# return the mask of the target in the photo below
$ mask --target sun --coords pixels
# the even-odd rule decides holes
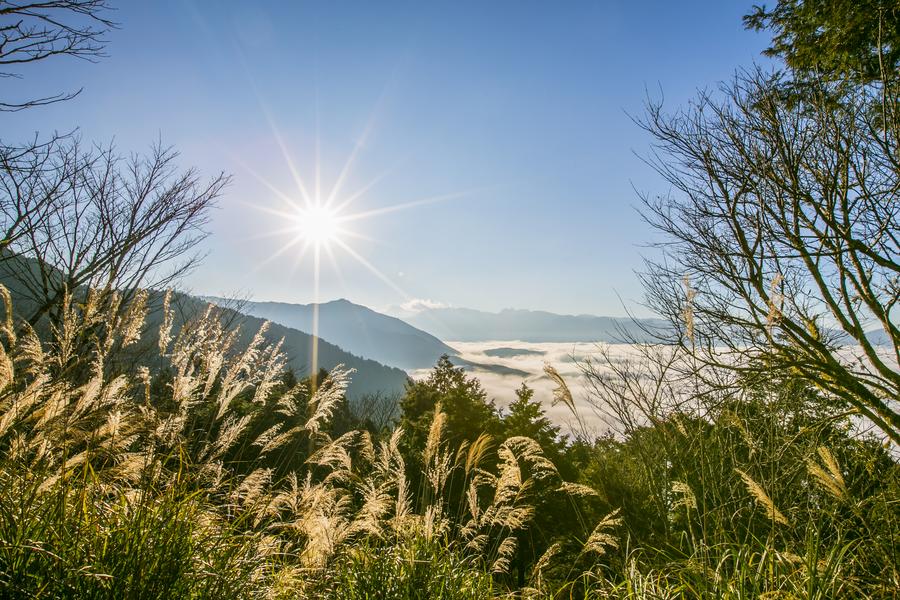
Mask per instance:
[[[320,286],[323,262],[328,261],[339,279],[343,282],[338,256],[346,254],[406,300],[411,297],[397,283],[352,246],[352,240],[378,242],[358,231],[361,222],[388,214],[460,198],[493,188],[484,188],[424,197],[361,210],[354,204],[367,195],[372,188],[391,171],[386,171],[377,175],[356,189],[348,192],[344,188],[356,159],[365,144],[373,125],[371,119],[327,193],[323,194],[321,189],[318,132],[315,139],[315,153],[313,185],[308,186],[298,169],[276,124],[260,98],[260,105],[295,186],[290,190],[285,191],[238,159],[247,172],[272,193],[273,199],[260,204],[249,205],[276,217],[278,226],[259,237],[277,236],[287,239],[259,264],[259,268],[287,254],[294,255],[294,268],[308,261],[312,264],[312,293],[313,305],[311,329],[310,373],[318,373],[318,308],[320,301]]]
[[[342,218],[337,211],[325,205],[319,204],[313,204],[305,207],[296,207],[296,213],[293,217],[295,232],[298,240],[319,247],[325,246],[338,241],[342,232],[341,225]]]

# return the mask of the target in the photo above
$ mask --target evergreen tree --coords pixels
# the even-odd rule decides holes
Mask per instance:
[[[421,450],[424,446],[436,407],[439,402],[447,417],[443,438],[453,446],[457,446],[464,440],[474,441],[483,432],[496,436],[500,431],[500,423],[496,408],[476,378],[467,378],[463,369],[453,365],[445,354],[438,361],[427,380],[410,382],[401,401],[401,424],[406,432],[407,446],[411,449]]]
[[[540,556],[553,542],[585,535],[581,514],[584,504],[559,492],[555,481],[534,484],[530,490],[535,508],[534,520],[529,530],[518,535],[518,546],[516,559],[513,566],[516,573],[518,586],[523,586],[528,573]],[[556,466],[563,480],[576,480],[580,475],[565,439],[560,436],[560,428],[552,424],[539,401],[534,399],[535,391],[524,382],[515,392],[516,398],[509,406],[502,422],[504,437],[525,436],[538,442],[546,455]]]
[[[558,454],[563,445],[559,439],[559,427],[554,426],[547,417],[539,401],[533,399],[535,391],[524,383],[516,391],[516,400],[509,405],[509,413],[503,417],[504,432],[507,437],[516,436],[524,436],[534,439],[548,452],[554,451]]]
[[[757,30],[770,29],[773,34],[772,44],[764,54],[783,58],[795,75],[802,77],[809,75],[866,82],[876,80],[895,79],[900,63],[900,4],[895,0],[779,0],[774,7],[756,6],[752,12],[744,17],[745,27]]]

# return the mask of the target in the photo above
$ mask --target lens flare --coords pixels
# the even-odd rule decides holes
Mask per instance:
[[[278,236],[285,239],[284,243],[259,264],[259,268],[285,255],[293,255],[295,268],[311,257],[313,308],[309,373],[318,373],[318,310],[322,269],[323,250],[336,274],[341,275],[336,254],[345,255],[361,265],[407,301],[410,296],[362,254],[350,245],[351,240],[376,241],[357,231],[358,226],[364,221],[397,212],[433,204],[445,202],[492,190],[495,186],[427,197],[361,210],[353,205],[367,194],[388,172],[381,173],[356,190],[345,193],[344,186],[372,128],[371,121],[356,145],[327,194],[321,189],[318,132],[315,141],[315,158],[313,167],[313,186],[307,185],[289,152],[288,147],[265,104],[260,97],[260,106],[295,185],[294,190],[283,190],[237,157],[234,158],[246,171],[272,193],[274,198],[263,203],[250,205],[277,218],[279,225],[260,237]],[[273,199],[281,206],[272,206]]]
[[[319,247],[326,246],[338,240],[342,232],[340,225],[342,219],[337,212],[322,205],[313,205],[309,207],[298,207],[294,219],[297,237],[302,241]]]

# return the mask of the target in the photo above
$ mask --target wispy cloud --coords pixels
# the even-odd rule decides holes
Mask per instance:
[[[400,305],[400,309],[408,313],[418,313],[426,310],[433,309],[446,308],[450,305],[430,299],[414,298]]]

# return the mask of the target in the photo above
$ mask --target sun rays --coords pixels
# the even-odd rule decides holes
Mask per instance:
[[[380,173],[355,190],[349,185],[354,165],[359,161],[362,147],[372,128],[371,121],[338,172],[337,178],[323,186],[318,134],[316,135],[312,181],[305,180],[272,116],[261,101],[261,106],[290,178],[290,189],[280,187],[241,161],[241,166],[270,192],[269,198],[249,205],[270,215],[278,223],[260,237],[275,238],[281,242],[259,266],[263,268],[284,257],[294,257],[294,269],[303,264],[311,266],[311,279],[308,283],[313,300],[312,338],[310,352],[310,374],[318,371],[318,309],[323,268],[334,274],[345,285],[340,263],[346,259],[362,266],[377,279],[400,296],[402,302],[411,297],[398,283],[366,257],[361,249],[353,245],[354,241],[376,241],[360,232],[368,220],[387,216],[398,212],[462,198],[483,190],[479,189],[416,198],[379,206],[370,201],[359,207],[376,185],[395,169]]]
[[[293,198],[254,172],[249,171],[265,185],[282,204],[281,209],[257,203],[250,206],[267,213],[278,219],[280,225],[259,237],[276,237],[285,241],[262,262],[263,266],[286,254],[293,253],[297,266],[311,257],[314,274],[313,287],[317,288],[319,281],[322,253],[328,254],[330,264],[338,271],[339,256],[349,257],[364,267],[373,275],[404,297],[409,295],[351,245],[351,240],[378,241],[359,232],[356,227],[360,222],[395,212],[464,196],[466,193],[449,194],[354,212],[349,211],[352,202],[365,194],[357,192],[345,199],[323,199],[304,195],[302,182],[297,178],[296,170],[291,169],[298,184],[299,199]],[[314,294],[314,302],[319,303],[318,294]]]

